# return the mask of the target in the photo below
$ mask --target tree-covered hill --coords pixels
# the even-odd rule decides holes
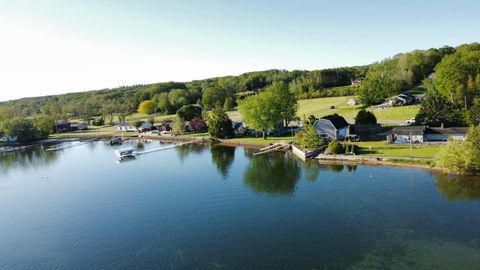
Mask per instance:
[[[454,93],[459,97],[468,87],[468,80],[476,80],[474,72],[464,78],[465,82],[458,82],[455,89],[445,90],[450,85],[440,81],[448,77],[443,66],[456,65],[458,70],[462,68],[461,60],[473,59],[472,53],[464,53],[460,56],[460,52],[473,50],[480,45],[476,43],[462,45],[455,48],[447,46],[398,54],[387,59],[369,65],[352,67],[344,67],[310,71],[302,70],[289,71],[276,69],[244,73],[238,76],[229,76],[186,82],[166,82],[143,85],[126,86],[117,88],[41,97],[26,98],[0,103],[0,121],[14,117],[36,117],[40,115],[47,115],[56,119],[78,118],[89,119],[96,116],[111,117],[115,114],[120,118],[136,111],[142,101],[151,100],[155,106],[155,112],[168,114],[173,113],[183,106],[189,104],[201,104],[205,109],[210,109],[219,104],[227,110],[234,109],[238,100],[261,91],[274,82],[283,82],[299,99],[335,96],[358,95],[365,105],[369,105],[381,102],[388,97],[423,83],[427,87],[433,83],[427,80],[429,75],[439,66],[441,76],[438,87],[444,93]],[[361,77],[367,78],[358,86],[352,86],[352,80]],[[469,104],[474,103],[471,93],[469,95]]]

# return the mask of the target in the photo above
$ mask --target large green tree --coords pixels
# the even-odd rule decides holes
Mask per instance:
[[[442,125],[449,126],[461,126],[465,125],[465,118],[463,113],[461,109],[457,105],[453,103],[446,97],[436,92],[432,92],[427,95],[426,100],[422,104],[420,108],[419,112],[416,116],[416,124],[426,125],[431,126],[438,126]]]
[[[291,93],[286,85],[280,82],[275,82],[263,92],[257,95],[248,97],[239,104],[239,110],[242,115],[244,120],[250,127],[263,132],[263,136],[266,140],[266,135],[267,131],[272,130],[280,126],[282,127],[295,117],[298,106],[295,96]]]

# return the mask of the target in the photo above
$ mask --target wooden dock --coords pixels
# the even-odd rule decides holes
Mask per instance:
[[[289,150],[291,148],[291,144],[290,144],[286,142],[279,142],[272,145],[266,147],[259,150],[259,152],[254,153],[254,157],[255,156],[268,153],[275,151],[285,150]]]

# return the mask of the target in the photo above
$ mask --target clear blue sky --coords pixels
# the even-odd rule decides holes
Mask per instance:
[[[249,71],[275,68],[282,69],[312,69],[369,64],[400,52],[480,41],[480,1],[400,1],[240,1],[87,1],[42,1],[0,0],[0,96],[0,100],[136,84],[175,80],[183,81],[225,75],[236,75]]]

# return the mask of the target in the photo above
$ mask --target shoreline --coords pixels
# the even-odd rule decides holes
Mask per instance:
[[[311,159],[321,163],[347,164],[352,165],[354,164],[380,166],[389,166],[425,169],[430,171],[445,172],[442,168],[420,163],[408,163],[392,161],[394,159],[410,161],[418,161],[423,160],[428,161],[433,159],[415,158],[411,159],[407,157],[396,157],[374,156],[365,156],[359,155],[355,156],[333,155],[334,156],[320,155]],[[262,143],[258,142],[247,142],[231,141],[227,139],[219,139],[215,140],[210,138],[205,138],[186,136],[169,136],[147,135],[137,136],[132,135],[128,136],[123,136],[132,139],[141,139],[154,140],[168,142],[184,142],[196,139],[204,139],[201,143],[205,143],[213,141],[220,145],[235,147],[243,147],[257,149],[259,149],[268,146],[273,144],[269,142]],[[69,138],[51,138],[34,143],[37,144],[44,144],[59,143],[73,141],[79,141],[86,140],[97,137],[100,140],[109,139],[111,136],[92,136],[91,137],[87,136],[81,136],[77,137],[73,136]]]

